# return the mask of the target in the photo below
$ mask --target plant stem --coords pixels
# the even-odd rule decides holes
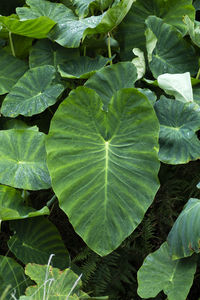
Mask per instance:
[[[86,46],[84,46],[83,51],[83,56],[86,56]]]
[[[111,45],[110,40],[111,36],[110,38],[110,34],[108,31],[108,56],[110,59],[110,65],[112,65],[112,58]]]
[[[11,50],[13,56],[16,57],[14,46],[12,38],[12,34],[9,30],[9,38]]]
[[[196,78],[197,79],[199,79],[200,73],[200,68],[199,68]]]

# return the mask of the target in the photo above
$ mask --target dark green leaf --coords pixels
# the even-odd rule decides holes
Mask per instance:
[[[97,71],[105,66],[109,61],[109,59],[101,56],[97,56],[97,57],[93,59],[89,57],[85,56],[81,56],[75,60],[68,61],[67,63],[59,65],[58,70],[61,76],[65,78],[69,78],[86,79],[90,77]]]
[[[149,65],[154,77],[156,78],[160,75],[166,73],[181,73],[190,72],[192,76],[197,73],[198,69],[198,59],[195,52],[194,48],[182,38],[181,34],[171,25],[166,24],[161,19],[154,16],[150,16],[146,21],[147,26],[153,33],[156,39],[155,48],[153,49],[152,56],[149,60]]]
[[[34,68],[27,71],[18,81],[12,88],[9,94],[5,98],[1,108],[1,112],[4,116],[15,117],[19,115],[30,116],[40,113],[50,106],[54,104],[59,95],[63,92],[64,88],[63,85],[53,83],[53,79],[55,78],[56,71],[54,67],[47,65],[42,66]]]
[[[162,162],[170,164],[181,164],[186,163],[192,160],[196,160],[200,158],[200,142],[196,134],[196,133],[200,128],[200,114],[199,107],[194,103],[184,103],[180,101],[166,98],[156,102],[155,106],[155,110],[160,123],[160,129],[159,142],[160,144],[159,157]]]
[[[62,269],[63,269],[69,266],[69,258],[68,253],[57,229],[49,220],[43,217],[39,217],[35,218],[31,218],[22,220],[13,221],[9,221],[11,230],[15,232],[15,233],[10,239],[8,243],[9,249],[14,253],[17,258],[25,264],[31,262],[41,264],[47,264],[51,254],[55,254],[55,257],[53,259],[53,265]]]
[[[145,25],[145,21],[148,16],[153,15],[162,18],[164,22],[174,26],[180,31],[182,35],[185,35],[187,31],[187,27],[183,22],[183,16],[187,14],[193,21],[195,17],[195,10],[192,4],[192,0],[137,0],[132,6],[130,11],[119,27],[117,35],[117,39],[119,40],[120,44],[121,51],[120,56],[125,60],[131,59],[133,56],[132,49],[136,47],[145,50],[145,37],[144,33],[146,28]]]
[[[27,64],[23,61],[16,58],[8,54],[4,51],[0,49],[0,95],[4,94],[10,91],[12,87],[23,74],[25,73],[28,68]]]
[[[32,190],[37,190],[50,188],[51,184],[50,178],[46,164],[46,154],[44,142],[45,140],[45,134],[38,132],[34,130],[29,130],[12,129],[8,130],[0,130],[0,141],[1,139],[0,148],[0,183],[14,187],[23,189]]]
[[[96,91],[102,99],[103,103],[107,105],[115,92],[116,92],[122,88],[129,88],[134,87],[134,83],[136,82],[137,78],[137,70],[135,66],[130,62],[123,62],[112,65],[113,66],[108,66],[97,72],[85,83],[85,87],[86,86]]]

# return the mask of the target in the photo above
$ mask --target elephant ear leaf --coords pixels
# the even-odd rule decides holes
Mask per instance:
[[[43,112],[46,108],[54,104],[59,96],[63,91],[64,89],[63,85],[54,83],[53,81],[55,77],[56,71],[54,67],[49,65],[46,65],[38,67],[29,70],[24,74],[12,88],[9,94],[5,98],[2,105],[1,109],[1,113],[5,116],[11,117],[15,117],[19,115],[30,116]]]
[[[145,96],[133,88],[119,90],[112,98],[107,112],[101,108],[103,103],[96,92],[86,87],[80,87],[70,93],[69,97],[60,105],[52,120],[49,134],[47,140],[48,166],[52,179],[53,188],[59,200],[60,206],[68,216],[77,233],[82,237],[89,247],[102,256],[106,255],[118,247],[121,243],[137,226],[142,220],[147,209],[152,202],[158,187],[157,175],[159,164],[157,156],[158,138],[158,122],[151,104]]]
[[[33,190],[48,189],[51,185],[51,181],[47,167],[46,162],[45,138],[45,134],[42,133],[35,130],[25,129],[11,129],[7,130],[0,130],[0,141],[1,139],[0,148],[0,183],[11,186],[17,188],[29,190]]]
[[[178,259],[184,257],[190,256],[194,253],[199,253],[200,239],[199,240],[200,232],[200,204],[200,200],[195,198],[191,198],[187,203],[175,222],[168,236],[167,240],[169,245],[170,253],[173,259]]]
[[[195,103],[184,103],[180,101],[166,98],[163,98],[156,102],[155,106],[155,110],[160,123],[159,145],[160,143],[159,157],[162,162],[170,164],[181,164],[186,163],[192,160],[196,160],[200,158],[200,142],[198,138],[196,133],[200,128],[200,117],[199,106]]]
[[[145,259],[141,267],[138,272],[138,295],[142,298],[148,298],[155,297],[159,292],[163,290],[166,295],[168,300],[185,300],[189,291],[191,286],[192,286],[194,274],[196,270],[196,261],[194,257],[190,258],[173,261],[170,256],[169,251],[168,245],[165,241],[158,250],[148,255]]]

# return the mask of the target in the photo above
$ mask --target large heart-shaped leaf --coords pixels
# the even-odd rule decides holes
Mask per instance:
[[[25,276],[23,267],[19,264],[13,259],[5,256],[0,256],[0,295],[2,296],[5,290],[8,289],[4,299],[2,300],[8,300],[12,299],[11,294],[13,294],[18,298],[22,294],[23,294],[25,290],[29,283],[27,277]]]
[[[34,217],[46,214],[47,216],[49,213],[49,209],[46,207],[41,208],[43,209],[37,210],[36,210],[24,204],[24,200],[22,197],[20,192],[15,189],[11,187],[0,185],[0,221],[19,219]]]
[[[146,28],[145,25],[145,20],[148,16],[153,15],[162,18],[164,22],[170,24],[174,26],[184,35],[187,31],[187,26],[183,22],[183,16],[187,14],[193,21],[195,17],[195,10],[192,4],[192,0],[165,0],[167,1],[159,0],[138,0],[132,5],[131,9],[123,21],[119,26],[119,29],[117,34],[117,38],[120,44],[120,50],[121,48],[120,56],[125,60],[130,60],[133,56],[132,49],[136,47],[145,50],[145,37],[144,33]]]
[[[94,91],[85,87],[81,87],[73,91],[67,99],[61,104],[53,118],[47,143],[48,165],[52,179],[53,188],[59,200],[60,206],[67,214],[76,231],[93,250],[101,255],[106,255],[119,246],[122,241],[134,230],[141,221],[147,209],[152,202],[158,187],[157,174],[159,166],[157,154],[158,123],[153,109],[147,98],[135,89],[122,89],[114,95],[108,108],[108,112],[102,110],[102,101]]]
[[[28,69],[28,65],[23,61],[12,56],[2,50],[0,50],[0,95],[4,94],[10,91],[12,87],[17,81],[26,71]]]
[[[22,189],[33,190],[37,190],[50,188],[51,184],[51,180],[49,174],[46,164],[46,154],[44,142],[45,138],[45,134],[32,130],[9,129],[11,130],[0,130],[0,141],[1,139],[0,148],[0,183]]]
[[[162,162],[170,164],[181,164],[186,163],[192,160],[196,160],[200,158],[200,142],[196,134],[196,133],[200,128],[200,114],[199,107],[194,103],[184,103],[180,101],[166,98],[156,102],[155,106],[155,110],[160,123],[160,127],[159,144],[160,144],[159,157]]]
[[[43,217],[38,217],[36,218],[32,218],[21,220],[14,221],[10,221],[10,226],[11,230],[15,232],[8,242],[9,249],[14,253],[17,258],[25,264],[32,262],[40,264],[47,264],[51,254],[56,255],[53,259],[53,265],[62,269],[63,269],[69,266],[69,259],[68,254],[63,242],[57,229],[49,220]]]
[[[28,20],[22,21],[23,20],[18,20],[15,16],[12,15],[7,17],[5,16],[0,16],[0,24],[2,24],[6,29],[8,31],[12,33],[16,34],[33,38],[41,39],[47,37],[47,35],[56,23],[56,22],[45,16],[41,16],[32,20]]]
[[[102,100],[104,104],[108,104],[113,94],[122,88],[129,88],[134,87],[134,83],[136,82],[137,78],[137,70],[135,66],[130,62],[121,62],[107,67],[100,70],[93,75],[84,85],[94,90],[98,93]]]
[[[70,60],[72,60],[78,57],[79,57],[79,51],[76,49],[69,49],[61,47],[61,46],[46,39],[42,40],[40,40],[35,43],[30,52],[29,59],[29,64],[31,68],[32,68],[44,65],[53,65],[56,69],[58,65]]]
[[[199,253],[200,251],[199,247],[200,245],[200,199],[191,198],[187,203],[184,208],[180,215],[179,215],[170,232],[167,239],[170,249],[170,253],[173,259],[177,259],[189,256],[193,254],[194,252]]]
[[[182,38],[181,34],[171,25],[164,23],[163,20],[154,16],[150,16],[145,22],[147,26],[154,35],[156,39],[155,48],[150,51],[154,50],[153,51],[151,57],[149,60],[149,66],[155,78],[162,74],[167,73],[181,73],[190,72],[192,76],[197,73],[198,69],[198,59],[195,52],[194,48]]]
[[[81,57],[74,59],[76,60],[68,61],[67,63],[59,65],[58,70],[59,71],[61,76],[65,78],[69,78],[86,79],[88,78],[98,70],[104,67],[109,61],[109,59],[101,56],[97,56],[97,57],[93,59],[89,57],[85,56],[81,56]]]
[[[28,70],[18,81],[13,87],[9,93],[4,100],[1,108],[1,112],[4,116],[15,117],[20,114],[26,116],[31,116],[39,113],[45,110],[49,106],[54,104],[59,95],[63,92],[64,88],[63,85],[59,84],[53,83],[53,79],[55,78],[56,71],[53,66],[46,65],[44,66],[38,67]]]
[[[138,285],[139,283],[138,292],[139,296],[143,298],[148,298],[155,297],[159,292],[163,290],[166,295],[168,300],[184,300],[186,299],[193,282],[194,274],[196,270],[196,260],[193,258],[184,259],[173,261],[172,260],[169,254],[169,249],[167,244],[165,241],[158,250],[153,253],[149,254],[144,261],[142,266],[138,272]]]

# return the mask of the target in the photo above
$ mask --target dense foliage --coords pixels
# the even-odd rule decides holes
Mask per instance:
[[[200,178],[199,171],[200,145],[198,133],[200,129],[200,25],[198,21],[199,1],[185,0],[67,0],[54,1],[40,0],[19,0],[0,3],[0,91],[1,107],[0,130],[0,300],[16,299],[20,300],[143,299],[194,300],[199,300],[200,198]]]

